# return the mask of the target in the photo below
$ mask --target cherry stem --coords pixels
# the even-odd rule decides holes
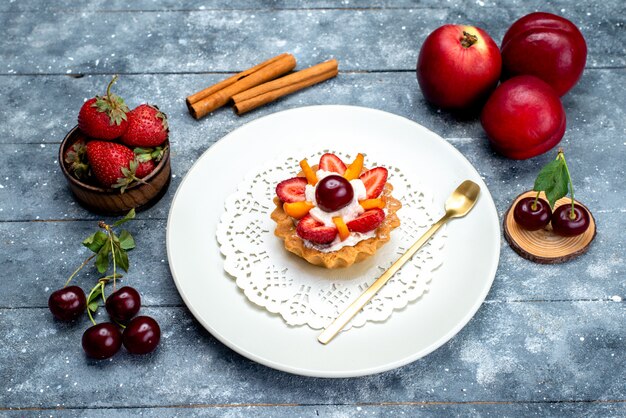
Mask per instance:
[[[119,76],[115,75],[114,76],[107,86],[106,95],[107,93],[107,98],[110,103],[112,103],[111,98],[111,93],[110,91],[113,84],[117,81],[118,77]]]
[[[101,290],[102,301],[106,304],[105,289],[106,284],[109,280],[124,277],[121,275],[113,274],[115,275],[110,275],[102,277],[103,278],[98,279],[98,283],[92,288],[87,298],[88,302],[90,300],[93,293],[100,288]],[[92,315],[91,310],[87,305],[87,312],[91,322],[95,325],[97,324]]]
[[[540,194],[540,191],[538,191],[536,196],[531,206],[531,209],[534,211],[538,210],[537,209],[537,205]]]
[[[97,325],[97,324],[93,317],[91,313],[91,311],[88,306],[87,310],[88,316],[90,320],[93,324],[93,325]]]
[[[557,158],[559,158],[563,161],[568,180],[571,197],[571,208],[569,216],[571,220],[577,219],[576,218],[574,204],[574,190],[573,185],[567,163],[562,149],[560,149],[558,153]]]
[[[126,329],[126,326],[115,320],[112,321],[114,322],[120,327],[123,329]]]
[[[111,276],[113,279],[113,291],[117,290],[116,289],[116,279],[117,275],[116,270],[116,266],[115,251],[114,246],[113,233],[111,227],[103,221],[100,221],[98,224],[100,228],[104,228],[107,233],[110,242],[112,259],[113,261],[113,273]]]
[[[478,37],[465,31],[463,31],[463,37],[461,40],[461,44],[464,48],[468,48],[475,44],[478,40]]]
[[[80,270],[91,260],[97,255],[95,254],[93,254],[84,261],[71,275],[66,282],[64,286],[65,287],[67,287],[71,281]]]
[[[91,290],[87,298],[87,302],[91,299],[92,294],[99,288],[103,290],[102,286],[103,286],[102,282],[99,280],[97,284]],[[91,310],[88,302],[87,310],[87,311],[89,318],[93,324],[93,325],[97,325],[97,324],[92,315]]]
[[[116,289],[116,265],[115,252],[114,248],[113,235],[110,226],[107,225],[106,228],[110,240],[112,257],[113,263],[113,291],[117,290]],[[103,295],[104,297],[104,292]]]

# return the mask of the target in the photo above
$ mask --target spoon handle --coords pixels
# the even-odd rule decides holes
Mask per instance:
[[[390,268],[386,271],[375,281],[350,305],[318,336],[318,341],[323,344],[329,343],[345,326],[379,291],[388,281],[434,234],[438,229],[450,219],[449,213],[446,213],[421,236],[407,251],[392,264]]]

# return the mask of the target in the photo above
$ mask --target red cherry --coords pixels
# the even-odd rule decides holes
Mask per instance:
[[[574,216],[571,217],[572,206],[568,203],[560,206],[553,211],[551,223],[553,230],[556,234],[567,237],[579,235],[585,232],[588,228],[590,224],[590,216],[587,210],[579,204],[574,204]]]
[[[550,221],[552,213],[549,204],[545,200],[540,198],[535,202],[535,197],[527,197],[518,201],[513,212],[515,222],[526,230],[532,231],[541,229],[547,225]]]
[[[330,175],[320,180],[316,188],[315,195],[318,207],[327,212],[334,212],[350,204],[354,196],[354,192],[351,183],[343,177],[338,175]]]
[[[130,353],[135,354],[146,354],[152,352],[157,346],[159,344],[161,332],[158,324],[153,318],[146,316],[138,316],[131,320],[125,329],[123,335],[123,344]]]
[[[111,323],[100,323],[87,329],[83,335],[82,340],[82,345],[85,352],[88,356],[97,359],[104,359],[113,356],[120,348],[122,344],[122,336],[118,327]]]
[[[106,301],[106,309],[112,319],[123,324],[127,322],[138,313],[141,305],[141,301],[139,293],[133,288],[129,286],[126,286],[121,288],[108,297]]]
[[[77,286],[69,286],[64,288],[57,290],[50,295],[48,302],[48,306],[53,315],[58,319],[64,321],[69,321],[74,319],[84,312],[86,305],[86,298],[82,289]]]

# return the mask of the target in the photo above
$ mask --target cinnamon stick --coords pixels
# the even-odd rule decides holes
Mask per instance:
[[[236,113],[240,115],[279,98],[336,76],[338,73],[338,63],[336,59],[332,59],[327,61],[263,84],[237,94],[233,95],[234,107]]]
[[[199,119],[203,117],[212,111],[224,105],[236,94],[276,78],[292,70],[296,65],[296,61],[293,55],[285,53],[272,58],[258,65],[246,70],[190,96],[186,100],[189,111],[194,118]]]

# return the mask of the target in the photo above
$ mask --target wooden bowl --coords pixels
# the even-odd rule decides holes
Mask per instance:
[[[586,252],[596,234],[596,222],[590,210],[579,202],[574,201],[585,208],[590,216],[590,224],[587,230],[578,236],[568,237],[563,237],[554,233],[550,223],[545,228],[535,231],[529,231],[522,228],[515,222],[513,215],[513,209],[521,198],[537,196],[535,191],[528,191],[518,196],[504,215],[503,223],[504,237],[514,251],[524,258],[540,264],[557,264],[573,259]],[[554,209],[565,204],[571,204],[571,197],[565,197],[555,202]],[[540,197],[546,199],[545,195],[542,191]]]
[[[64,138],[60,146],[58,159],[61,170],[67,181],[72,192],[79,203],[90,211],[106,215],[118,215],[127,213],[130,209],[134,208],[138,211],[149,208],[165,194],[170,182],[171,175],[169,146],[167,148],[162,159],[151,173],[143,179],[147,184],[136,183],[127,188],[123,194],[119,189],[106,189],[94,184],[88,184],[71,175],[64,162],[64,154],[67,147],[71,146],[80,134],[77,125]],[[169,145],[168,140],[164,145]]]

